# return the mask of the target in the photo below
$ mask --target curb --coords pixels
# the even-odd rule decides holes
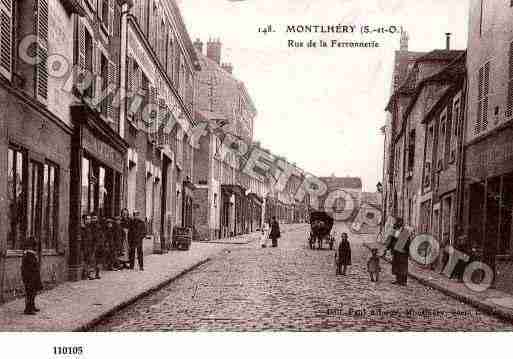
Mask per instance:
[[[211,257],[209,257],[183,270],[177,274],[157,284],[141,293],[134,295],[133,297],[126,300],[109,309],[100,315],[98,317],[79,327],[71,330],[73,332],[87,332],[102,321],[116,312],[132,304],[140,299],[153,293],[161,289],[165,286],[169,284],[211,260]]]
[[[455,292],[443,286],[436,283],[430,281],[414,273],[408,272],[408,276],[414,279],[420,283],[426,286],[434,289],[448,296],[461,302],[469,305],[485,313],[507,321],[513,323],[513,313],[503,310],[500,308],[469,297]],[[390,264],[391,262],[388,258],[383,258],[386,262]],[[370,249],[369,245],[366,243],[362,244],[367,248]]]

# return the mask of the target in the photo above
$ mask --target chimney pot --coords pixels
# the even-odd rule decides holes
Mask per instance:
[[[221,65],[221,49],[222,45],[220,41],[211,38],[207,44],[207,57],[218,64]]]
[[[446,50],[450,50],[450,43],[451,37],[451,33],[447,33],[445,34],[446,36]]]

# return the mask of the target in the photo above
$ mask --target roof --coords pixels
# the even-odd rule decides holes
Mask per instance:
[[[432,51],[431,51],[417,59],[416,62],[433,61],[450,61],[460,56],[464,53],[465,53],[465,50],[446,50],[436,49]]]
[[[406,95],[410,94],[415,91],[417,84],[417,76],[415,68],[422,62],[438,61],[451,62],[460,57],[466,54],[466,50],[443,50],[437,49],[424,54],[415,60],[414,68],[410,71],[408,73],[404,81],[397,89],[392,95],[385,109],[385,110],[389,110],[393,102],[397,96],[406,94]]]
[[[201,53],[197,52],[201,70],[197,72],[195,77],[196,85],[195,97],[196,109],[206,114],[209,113],[227,120],[229,124],[229,131],[244,137],[248,140],[251,140],[251,128],[253,120],[256,115],[256,110],[252,101],[244,84],[226,71],[217,63]],[[240,117],[241,113],[252,123],[246,124],[242,121],[235,121]],[[239,102],[241,97],[245,99],[246,106],[241,107]]]
[[[362,187],[362,183],[361,178],[357,177],[336,177],[330,176],[332,177],[320,177],[319,179],[324,182],[325,182],[328,187],[330,187],[335,188],[333,187],[342,188],[352,188],[361,189]]]

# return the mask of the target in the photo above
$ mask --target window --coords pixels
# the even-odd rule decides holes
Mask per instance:
[[[114,0],[101,0],[101,19],[103,24],[107,29],[109,26],[109,2]]]
[[[437,170],[441,170],[443,167],[445,151],[446,137],[446,132],[447,118],[445,114],[442,116],[440,120],[439,135],[438,141],[437,162]]]
[[[478,136],[481,132],[486,130],[488,125],[488,110],[490,74],[490,62],[486,62],[480,69],[478,73],[478,88],[477,111],[477,117],[475,121],[474,128],[474,135]]]
[[[42,207],[43,215],[42,240],[43,248],[54,249],[57,247],[57,207],[58,196],[57,192],[58,184],[58,167],[54,164],[50,162],[45,162],[43,169],[43,196]]]
[[[456,154],[459,134],[460,118],[460,99],[456,99],[454,102],[452,116],[452,132],[453,134],[451,139],[450,146],[449,163],[453,163],[456,159]]]
[[[93,65],[94,61],[93,54],[94,49],[93,46],[93,39],[89,32],[86,30],[84,35],[85,37],[85,69],[86,69],[88,73],[92,74],[93,72]],[[87,97],[92,98],[93,94],[93,87],[95,87],[91,85],[85,90],[84,95]]]
[[[23,230],[24,232],[25,204],[26,191],[25,182],[25,153],[22,149],[12,146],[8,150],[8,193],[9,213],[8,238],[7,249],[22,249],[24,239]]]
[[[100,59],[100,66],[101,88],[101,92],[104,93],[108,86],[108,79],[109,81],[108,75],[109,63],[106,57],[101,52]],[[101,102],[101,113],[105,116],[107,116],[108,102],[109,104],[108,97]]]
[[[58,178],[58,166],[50,162],[27,160],[27,152],[15,146],[10,146],[8,150],[8,184],[9,214],[8,249],[22,249],[26,238],[31,238],[41,245],[41,249],[53,249],[57,248]]]
[[[411,130],[410,133],[409,137],[408,156],[408,171],[413,171],[414,169],[415,153],[415,149],[416,135],[415,130]]]

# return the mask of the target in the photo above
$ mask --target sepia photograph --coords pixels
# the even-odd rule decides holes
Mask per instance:
[[[245,339],[254,334],[350,333],[509,332],[513,329],[513,0],[0,0],[0,335],[7,344],[12,335],[47,335],[45,357],[97,358],[85,350],[85,340],[101,334],[106,343],[121,333],[161,333],[216,336],[219,332]],[[83,333],[73,341],[59,341],[58,333]]]

